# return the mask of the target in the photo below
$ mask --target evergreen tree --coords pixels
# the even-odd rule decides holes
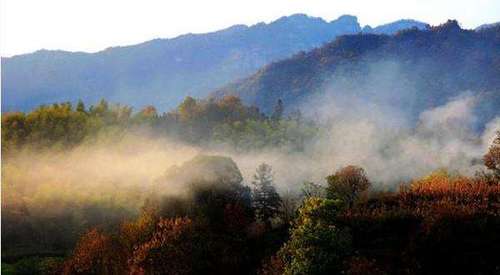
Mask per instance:
[[[273,184],[273,180],[272,169],[270,165],[264,164],[259,165],[254,176],[254,181],[251,183],[254,185],[253,194],[253,204],[255,211],[257,219],[263,222],[270,227],[272,218],[279,214],[282,201]]]
[[[77,104],[76,111],[79,112],[83,113],[87,112],[85,110],[85,106],[82,100],[79,100]]]
[[[274,108],[274,110],[271,116],[271,119],[275,121],[277,121],[281,119],[284,111],[284,107],[283,102],[281,99],[278,99],[277,103]]]

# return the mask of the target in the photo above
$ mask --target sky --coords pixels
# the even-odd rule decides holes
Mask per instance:
[[[474,28],[482,24],[500,21],[500,0],[310,0],[254,0],[250,1],[228,0],[183,0],[179,1],[161,0],[0,0],[0,55],[4,57],[31,52],[41,49],[95,52],[111,46],[119,46],[135,44],[157,38],[170,38],[186,33],[202,33],[218,30],[236,24],[244,24],[251,25],[260,22],[270,22],[280,17],[297,13],[303,13],[330,21],[344,14],[356,15],[361,25],[378,25],[401,19],[415,19],[435,25],[442,23],[449,19],[457,19],[464,28]]]

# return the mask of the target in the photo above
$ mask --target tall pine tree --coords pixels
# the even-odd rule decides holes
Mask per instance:
[[[86,113],[85,106],[82,100],[80,99],[77,104],[76,110],[77,112]]]
[[[271,119],[274,121],[278,121],[282,118],[284,111],[284,105],[282,100],[280,99],[279,98],[275,106],[274,107],[273,114],[272,112]]]
[[[251,183],[254,185],[253,194],[253,206],[258,220],[265,223],[267,227],[271,227],[271,220],[279,214],[282,201],[273,184],[273,180],[272,169],[270,165],[264,164],[259,165],[254,176],[254,181]]]

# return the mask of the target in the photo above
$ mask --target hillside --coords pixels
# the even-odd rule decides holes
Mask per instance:
[[[212,90],[236,79],[247,76],[269,62],[285,58],[302,50],[309,50],[332,40],[339,35],[356,33],[362,30],[355,16],[343,16],[330,22],[300,14],[290,16],[281,18],[268,24],[260,23],[252,26],[238,25],[212,33],[200,34],[187,34],[171,39],[157,39],[133,46],[111,48],[92,54],[88,53],[40,50],[34,53],[6,58],[2,58],[2,107],[4,111],[21,110],[29,110],[38,105],[64,101],[75,101],[81,98],[87,103],[96,103],[100,98],[131,105],[137,108],[152,103],[161,110],[167,110],[177,105],[187,95],[204,97]],[[382,31],[393,32],[402,27],[416,26],[420,28],[426,28],[424,23],[414,22],[406,25],[397,24],[393,29],[385,27]]]
[[[499,114],[500,104],[500,27],[488,28],[478,31],[462,30],[456,21],[448,21],[447,23],[427,30],[408,30],[400,32],[393,36],[369,34],[344,35],[321,47],[266,66],[250,77],[226,86],[216,91],[214,95],[232,94],[239,96],[248,104],[254,104],[269,113],[278,100],[282,99],[286,107],[290,110],[322,93],[332,96],[335,100],[348,97],[369,101],[375,104],[403,110],[413,119],[424,110],[443,104],[464,93],[479,95],[480,101],[481,120],[485,121]]]

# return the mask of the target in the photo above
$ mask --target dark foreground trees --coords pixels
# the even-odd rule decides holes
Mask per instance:
[[[484,163],[490,172],[470,177],[440,171],[404,184],[400,191],[380,192],[370,187],[370,182],[362,167],[346,166],[326,178],[326,185],[307,183],[302,196],[281,198],[274,187],[271,166],[263,164],[257,168],[252,189],[244,184],[242,175],[234,161],[224,156],[198,156],[182,165],[170,168],[158,178],[138,218],[116,206],[101,207],[96,203],[81,208],[51,201],[54,209],[65,208],[62,212],[44,210],[34,215],[27,206],[26,198],[14,193],[2,194],[2,203],[8,203],[8,207],[2,206],[2,247],[26,248],[28,243],[56,249],[63,256],[70,248],[74,248],[63,264],[57,258],[24,258],[9,266],[21,274],[38,273],[95,274],[256,274],[352,274],[496,274],[500,268],[498,257],[500,218],[500,189],[498,174],[500,133],[497,137],[484,158]],[[68,105],[48,106],[29,114],[11,114],[2,118],[7,128],[1,133],[7,137],[7,146],[22,146],[35,137],[49,143],[73,144],[82,138],[74,128],[80,117],[92,118],[89,129],[107,123],[109,127],[124,129],[133,124],[156,125],[163,119],[154,108],[148,107],[131,118],[127,108],[117,108],[102,102],[88,110],[80,103],[75,111]],[[266,120],[240,123],[228,118],[242,115],[238,100],[228,98],[223,103],[187,101],[181,119],[174,123],[193,123],[204,116],[195,114],[217,113],[221,108],[234,115],[221,115],[221,120],[228,119],[229,129],[244,129],[244,124],[267,125]],[[280,131],[280,124],[273,122],[268,129]],[[73,239],[90,226],[75,245]],[[146,191],[138,189],[131,192],[136,195]],[[298,209],[289,201],[299,201]],[[281,217],[281,209],[287,209],[285,217]],[[52,137],[52,130],[60,134]],[[42,250],[30,250],[35,254]]]
[[[235,163],[229,158],[217,156],[199,156],[182,165],[168,169],[164,177],[158,180],[156,195],[151,197],[136,220],[125,222],[114,229],[94,228],[85,233],[63,265],[37,265],[51,268],[51,272],[70,274],[310,274],[493,274],[498,271],[497,249],[500,245],[497,232],[500,225],[500,185],[489,182],[480,177],[468,177],[439,171],[408,183],[398,191],[382,193],[366,189],[368,181],[361,168],[350,166],[338,170],[331,178],[328,195],[321,192],[308,192],[294,216],[288,229],[286,224],[271,227],[263,226],[254,212],[255,208],[249,188],[243,185],[241,175]],[[272,182],[268,165],[261,165],[257,170],[257,179],[266,186]],[[178,197],[160,196],[163,188],[178,188],[185,187]],[[21,261],[18,265],[19,270],[28,266]],[[314,189],[322,188],[316,184]]]
[[[362,168],[349,166],[339,170],[333,175],[328,177],[327,198],[311,195],[319,192],[306,192],[307,196],[299,210],[290,230],[289,237],[277,254],[268,258],[263,264],[260,274],[459,274],[496,274],[500,268],[496,254],[500,241],[496,232],[500,226],[500,184],[483,177],[468,177],[451,174],[441,170],[409,183],[396,192],[373,192],[360,196],[370,186]]]
[[[266,240],[280,229],[262,228],[255,220],[250,189],[242,184],[242,176],[234,161],[226,157],[200,155],[180,166],[171,167],[157,183],[155,193],[160,195],[163,188],[177,188],[177,196],[153,196],[144,207],[141,215],[136,221],[123,224],[119,230],[108,233],[92,230],[83,236],[72,255],[66,262],[64,268],[67,274],[211,274],[252,274],[265,255],[261,249],[266,248],[275,240]]]

